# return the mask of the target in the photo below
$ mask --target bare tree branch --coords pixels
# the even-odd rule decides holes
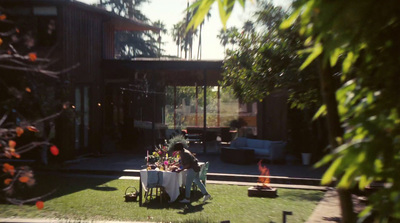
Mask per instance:
[[[32,67],[34,68],[26,67],[19,67],[7,65],[0,65],[1,68],[17,70],[22,71],[27,71],[40,73],[54,78],[58,78],[58,75],[68,72],[76,68],[81,64],[78,63],[68,68],[62,70],[56,71],[45,70],[38,67]]]
[[[53,119],[59,116],[62,112],[62,111],[59,112],[54,114],[41,119],[37,120],[31,123],[34,125],[39,123],[42,122]]]
[[[13,178],[9,185],[7,187],[3,188],[3,191],[7,191],[12,188],[16,180],[16,178],[17,180],[20,174],[21,176],[21,171],[17,171],[17,173]]]
[[[4,37],[9,36],[17,32],[15,31],[17,30],[13,29],[11,30],[10,30],[6,32],[0,32],[0,36]]]
[[[0,127],[2,125],[7,118],[8,117],[9,111],[7,111],[0,120]]]
[[[17,59],[25,60],[27,61],[31,61],[29,55],[27,55],[23,56],[17,53],[13,53],[15,54],[1,54],[0,57],[0,61],[2,60],[11,61],[16,58]],[[44,58],[38,58],[34,60],[38,62],[50,62],[51,60]]]

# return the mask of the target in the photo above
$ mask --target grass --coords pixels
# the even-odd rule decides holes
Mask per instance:
[[[291,211],[293,215],[287,216],[287,221],[293,223],[304,223],[324,194],[320,191],[299,190],[291,189],[278,189],[278,198],[256,198],[247,196],[247,186],[240,186],[208,184],[207,189],[214,199],[205,204],[201,204],[201,195],[198,191],[192,195],[193,202],[188,206],[176,202],[171,204],[161,203],[157,200],[152,200],[140,207],[138,202],[126,202],[123,196],[127,186],[134,186],[138,189],[139,182],[135,180],[113,180],[101,178],[60,177],[52,175],[53,176],[37,176],[37,185],[29,191],[29,195],[44,194],[56,188],[56,192],[45,199],[45,208],[39,211],[34,204],[18,206],[0,203],[0,217],[5,218],[42,218],[80,220],[103,220],[136,221],[175,222],[219,222],[229,220],[233,222],[282,222],[282,211]]]

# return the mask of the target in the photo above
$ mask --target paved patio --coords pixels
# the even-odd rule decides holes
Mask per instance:
[[[146,153],[140,154],[134,153],[130,151],[120,151],[118,152],[109,153],[99,156],[86,156],[67,162],[66,168],[72,170],[98,170],[113,171],[136,170],[142,169],[145,164],[145,159]],[[257,161],[248,165],[241,165],[222,162],[220,156],[218,149],[212,148],[207,148],[207,154],[203,153],[202,146],[194,145],[189,148],[192,152],[196,153],[197,158],[201,161],[204,162],[208,161],[210,164],[208,173],[231,174],[259,175],[260,173],[258,169]],[[302,165],[300,162],[290,165],[284,163],[278,164],[272,164],[265,162],[264,164],[270,171],[271,176],[306,178],[320,179],[325,170],[325,168],[316,169],[311,166]]]

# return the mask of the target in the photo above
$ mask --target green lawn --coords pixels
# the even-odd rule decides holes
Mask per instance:
[[[38,193],[44,194],[56,188],[56,192],[44,200],[46,206],[41,210],[37,210],[35,204],[20,206],[5,204],[0,204],[0,217],[18,217],[51,218],[77,220],[109,220],[132,221],[179,222],[219,222],[227,220],[231,222],[282,222],[282,211],[290,211],[294,214],[287,217],[287,222],[294,223],[302,223],[306,221],[323,195],[322,191],[312,191],[289,189],[278,189],[278,198],[256,198],[247,196],[247,186],[236,186],[208,184],[207,189],[214,199],[205,204],[201,203],[201,193],[193,194],[194,201],[188,206],[176,202],[172,204],[163,203],[153,200],[139,208],[139,202],[125,202],[123,195],[127,186],[132,186],[138,188],[139,182],[135,180],[115,180],[92,178],[42,176],[37,178],[38,183],[29,194]]]

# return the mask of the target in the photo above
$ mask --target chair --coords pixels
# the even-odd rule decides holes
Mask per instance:
[[[230,128],[221,128],[221,142],[223,142],[228,143],[232,141],[232,135],[230,131]]]
[[[206,162],[202,167],[200,170],[199,177],[203,184],[206,185],[207,175],[208,170],[209,166],[209,162]]]
[[[163,180],[162,173],[157,171],[158,172],[148,171],[148,176],[147,183],[146,188],[147,186],[147,191],[145,191],[145,196],[144,194],[145,200],[145,202],[147,202],[154,198],[160,197],[160,201],[162,204],[162,193],[164,188],[163,188],[162,184]],[[156,190],[154,196],[153,193],[153,188]]]
[[[199,177],[200,181],[205,185],[203,186],[206,186],[207,174],[209,166],[209,162],[207,162],[202,166],[201,167],[201,168],[199,172]],[[192,185],[193,190],[197,190],[197,186],[194,182]]]

